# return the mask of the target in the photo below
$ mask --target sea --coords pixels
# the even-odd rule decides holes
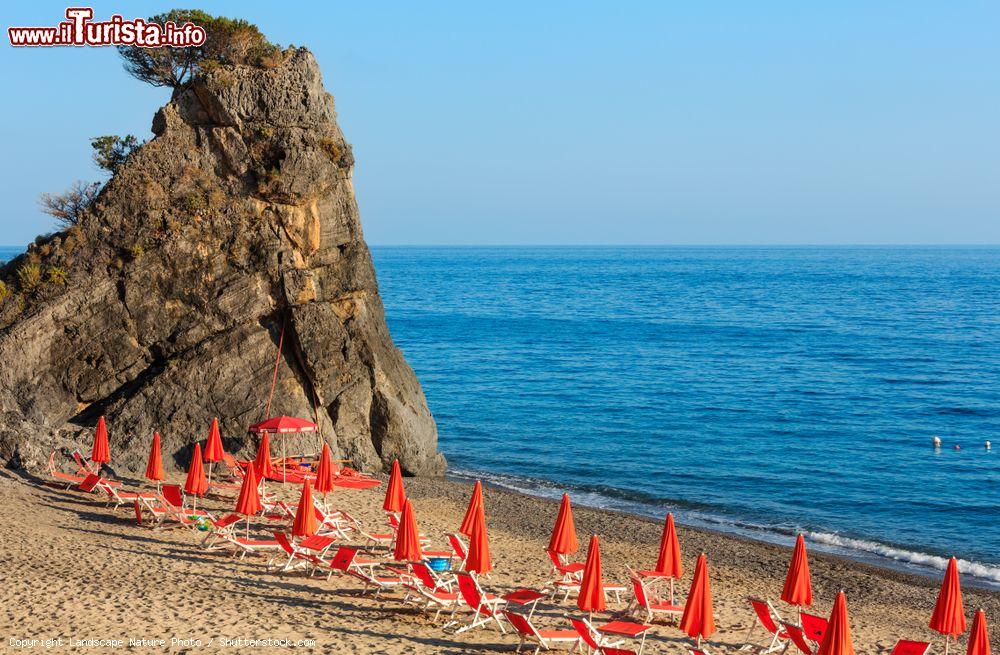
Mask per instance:
[[[953,554],[968,577],[987,586],[1000,586],[1000,247],[374,247],[373,256],[390,330],[424,387],[453,476],[552,498],[568,491],[575,503],[660,518],[670,510],[680,522],[785,545],[804,532],[812,549],[937,577]]]
[[[578,503],[660,518],[670,510],[680,522],[789,545],[800,531],[815,549],[937,576],[952,554],[960,559],[960,570],[988,584],[1000,584],[1000,248],[836,247],[566,247],[454,248],[380,247],[372,249],[390,330],[423,384],[453,474],[551,498],[565,491]]]

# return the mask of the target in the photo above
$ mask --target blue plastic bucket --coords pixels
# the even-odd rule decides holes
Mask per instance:
[[[428,566],[433,570],[437,572],[442,572],[450,569],[450,559],[443,557],[436,557],[427,559]]]

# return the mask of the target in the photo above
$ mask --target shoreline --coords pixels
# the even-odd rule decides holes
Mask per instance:
[[[810,553],[835,558],[895,574],[912,576],[916,579],[939,581],[947,564],[947,557],[911,550],[907,547],[863,538],[842,537],[832,532],[804,531]],[[746,541],[751,543],[791,549],[796,536],[795,532],[723,521],[715,523],[705,520],[694,522],[687,520],[682,509],[664,508],[661,512],[672,511],[677,525],[693,531]],[[959,558],[959,570],[963,577],[963,583],[971,587],[1000,593],[1000,576],[1000,566]],[[449,472],[444,475],[446,480],[457,483],[471,483],[480,478],[485,487],[503,492],[539,499],[558,504],[558,495],[550,495],[505,484],[489,477],[503,474],[492,474],[472,471]],[[649,514],[630,507],[606,507],[586,502],[588,496],[567,486],[574,506],[612,513],[661,525],[663,518],[652,515],[652,505]],[[853,542],[929,560],[939,560],[939,566],[882,555],[877,551],[845,545],[827,543],[832,539]],[[546,487],[557,490],[556,483],[544,481]],[[988,570],[986,576],[976,573],[976,568]]]

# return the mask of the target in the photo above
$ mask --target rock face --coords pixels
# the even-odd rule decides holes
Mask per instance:
[[[87,446],[98,415],[107,416],[114,469],[143,470],[153,430],[161,432],[165,464],[184,469],[192,442],[205,438],[211,417],[219,417],[227,450],[251,456],[257,443],[245,428],[263,417],[277,358],[277,381],[271,413],[315,418],[335,454],[364,470],[380,470],[397,457],[407,474],[441,475],[446,463],[437,450],[437,430],[418,381],[389,336],[369,251],[364,242],[351,177],[354,157],[336,122],[333,97],[324,91],[317,62],[306,49],[289,50],[275,68],[221,67],[201,77],[155,114],[152,140],[124,162],[78,225],[39,241],[0,271],[9,293],[0,306],[0,463],[29,467],[45,460],[51,447]],[[316,450],[317,436],[288,438],[288,454]]]

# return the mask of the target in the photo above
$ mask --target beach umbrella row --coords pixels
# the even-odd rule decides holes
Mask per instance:
[[[403,512],[393,554],[396,561],[415,561],[422,558],[420,539],[412,504],[406,497],[399,462],[394,460],[383,506],[389,512]],[[715,633],[711,589],[705,553],[699,556],[680,624],[681,630],[699,642]],[[950,558],[930,622],[930,628],[946,636],[946,654],[952,639],[967,629],[956,558]],[[481,481],[476,481],[459,532],[471,539],[465,570],[484,574],[492,570]],[[809,607],[814,599],[804,537],[800,534],[797,538],[780,597],[786,604]],[[249,517],[261,510],[257,480],[273,474],[270,458],[268,431],[262,431],[256,459],[247,469],[236,505],[236,512],[247,517],[247,530],[249,535]],[[224,454],[217,419],[213,419],[203,455],[200,444],[195,444],[184,488],[195,500],[206,493],[209,485],[202,463],[220,461]],[[605,610],[599,540],[595,534],[590,541],[577,605],[589,613]],[[817,655],[855,655],[847,618],[846,596],[840,591],[835,600],[829,623]],[[680,547],[672,514],[668,513],[664,524],[655,571],[671,579],[671,601],[673,597],[673,580],[681,578],[682,570]],[[548,549],[560,555],[572,554],[579,549],[569,494],[563,494]],[[294,536],[311,536],[319,529],[308,479],[304,484],[292,531]],[[984,611],[975,613],[968,646],[968,655],[991,655]],[[90,459],[98,464],[111,462],[105,418],[99,417]],[[324,495],[333,489],[332,462],[328,445],[324,443],[317,472],[316,489]],[[159,433],[154,433],[146,474],[147,479],[158,482],[164,478]]]
[[[699,642],[715,633],[710,582],[706,554],[701,554],[698,559],[679,628]],[[950,559],[929,627],[946,635],[946,654],[950,639],[966,631],[966,621],[956,558]],[[810,606],[813,601],[812,585],[804,536],[800,534],[797,538],[781,595],[782,601],[797,606]],[[837,595],[824,637],[816,655],[855,655],[847,613],[846,595],[842,591]],[[581,610],[590,612],[604,610],[604,603],[599,544],[597,536],[592,536],[588,551],[578,604]],[[668,514],[664,525],[656,571],[664,575],[681,577],[680,550],[672,515]],[[550,550],[573,552],[576,538],[569,498],[564,494],[550,541]],[[991,655],[984,611],[980,610],[975,616],[966,655]]]

